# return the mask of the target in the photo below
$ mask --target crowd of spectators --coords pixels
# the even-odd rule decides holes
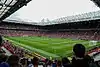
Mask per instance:
[[[73,48],[73,53],[72,60],[70,60],[66,57],[64,57],[61,59],[46,59],[46,58],[43,60],[42,60],[36,56],[35,56],[32,58],[24,57],[26,56],[22,55],[29,52],[26,52],[22,49],[11,45],[11,44],[8,40],[3,42],[1,35],[0,38],[0,51],[2,46],[3,46],[9,50],[12,54],[11,56],[6,56],[4,53],[0,52],[0,67],[42,67],[40,66],[47,67],[99,67],[99,60],[98,62],[94,62],[94,59],[87,54],[86,53],[86,48],[81,44],[75,44]],[[98,48],[93,48],[96,49]]]
[[[4,40],[3,44],[3,48],[4,46],[11,54],[18,55],[18,56],[23,57],[25,52],[25,50],[16,46],[15,46],[10,42],[8,40]]]
[[[83,32],[75,31],[77,32],[73,31],[75,32],[68,31],[70,32],[51,32],[47,33],[49,32],[45,32],[41,31],[43,32],[39,31],[32,31],[18,30],[0,30],[0,34],[3,36],[41,36],[54,37],[67,38],[81,39],[88,40],[100,40],[100,35],[99,37],[100,33],[98,30],[98,32],[90,31],[81,31]]]
[[[38,35],[42,36],[53,37],[66,38],[78,39],[91,40],[100,40],[100,35],[99,37],[100,33],[100,32],[87,31],[83,32],[85,31],[80,32],[78,31],[74,32],[76,31],[72,32],[70,31],[68,32],[51,32],[53,33],[49,32],[50,33],[44,32],[40,32],[40,34]]]
[[[95,55],[99,53],[100,51],[100,49],[96,48],[91,50],[86,54],[85,55],[86,50],[84,46],[81,44],[75,44],[75,46],[73,48],[73,53],[74,53],[72,57],[72,60],[70,60],[66,57],[64,57],[61,59],[60,60],[56,59],[41,59],[40,56],[36,55],[34,55],[23,49],[16,46],[12,45],[12,43],[7,40],[2,41],[2,37],[0,36],[0,67],[37,67],[41,65],[44,67],[63,67],[61,66],[66,67],[100,67],[100,61],[94,62],[94,59],[87,54],[89,54],[94,52],[98,52],[95,54],[93,55]],[[40,29],[40,31],[38,28],[34,28],[31,26],[26,26],[22,25],[16,26],[16,24],[14,25],[1,25],[0,28],[0,35],[4,36],[42,36],[53,37],[70,38],[80,39],[91,40],[100,40],[100,32],[98,31],[85,30],[81,31],[66,31],[62,32],[58,31],[49,32],[44,30],[44,31]],[[6,48],[9,52],[11,52],[12,55],[11,56],[7,56],[5,55],[5,51],[1,49],[2,46]],[[33,56],[32,58],[26,57],[27,55],[32,56]]]
[[[0,34],[3,36],[37,36],[41,33],[38,31],[27,31],[23,30],[25,31],[21,30],[0,30]]]
[[[1,23],[0,28],[3,29],[18,29],[31,30],[37,30],[39,29],[31,25],[27,25],[14,23],[10,24],[12,23],[6,23],[8,24],[4,23]]]
[[[71,29],[60,29],[60,28],[52,32],[52,29],[42,29],[42,27],[40,28],[37,27],[39,26],[27,25],[23,24],[11,23],[1,23],[0,28],[0,35],[5,36],[42,36],[55,37],[70,38],[80,39],[91,40],[100,40],[100,35],[99,37],[100,33],[99,28],[100,25],[99,24],[94,27],[96,28],[92,28],[91,24],[88,24],[91,26],[86,26],[88,27],[86,28],[79,29],[81,28],[77,29],[75,29],[73,28],[75,27],[71,28],[75,30],[72,31]],[[89,27],[91,28],[87,28]]]

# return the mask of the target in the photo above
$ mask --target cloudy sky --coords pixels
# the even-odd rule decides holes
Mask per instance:
[[[32,0],[31,2],[27,4],[27,6],[22,7],[22,8],[9,17],[8,18],[8,19],[12,19],[19,18],[23,20],[24,20],[28,21],[26,20],[37,22],[41,21],[44,17],[44,19],[48,18],[50,20],[57,19],[57,18],[69,16],[78,14],[85,13],[89,12],[96,11],[100,10],[96,5],[95,7],[95,4],[89,0]]]

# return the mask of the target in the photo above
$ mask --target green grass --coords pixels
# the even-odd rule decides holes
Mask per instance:
[[[89,46],[89,41],[84,40],[80,40],[67,38],[66,39],[62,38],[56,38],[42,37],[6,37],[6,39],[8,39],[14,43],[12,44],[15,44],[25,48],[25,49],[35,52],[33,51],[40,53],[38,54],[42,55],[46,57],[50,57],[50,56],[55,58],[56,57],[70,56],[72,53],[72,49],[74,45],[74,44],[79,43],[80,43],[84,44],[87,49],[92,47]]]

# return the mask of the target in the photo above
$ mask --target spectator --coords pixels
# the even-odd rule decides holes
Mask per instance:
[[[81,44],[76,44],[73,49],[73,53],[74,52],[76,57],[83,58],[85,54],[85,47]]]
[[[65,58],[62,58],[62,63],[63,67],[72,67],[72,66],[68,58],[67,57],[63,57]]]
[[[45,67],[48,67],[49,59],[45,59]]]
[[[28,59],[28,67],[34,67],[32,63],[31,59]]]
[[[76,44],[73,48],[73,53],[74,51],[75,55],[72,59],[72,63],[73,67],[89,67],[89,66],[88,62],[84,59],[85,53],[85,47],[81,44]]]
[[[94,63],[94,59],[92,58],[88,55],[87,56],[86,54],[85,59],[88,63],[89,65],[89,67],[97,67],[96,63]]]
[[[8,56],[7,56],[3,54],[1,54],[0,57],[0,63],[8,61],[7,60]]]
[[[9,67],[9,65],[10,64],[6,63],[6,61],[8,57],[7,56],[2,54],[1,56],[0,54],[0,67]]]
[[[52,67],[57,67],[57,60],[53,60],[52,65]]]
[[[62,67],[61,61],[59,59],[57,62],[57,67]]]
[[[98,67],[100,67],[100,60],[95,62]]]
[[[35,66],[33,67],[38,67],[38,58],[36,57],[34,57],[32,61],[33,65]]]
[[[22,66],[22,67],[26,67],[27,65],[27,60],[28,59],[24,58],[20,60],[20,62]]]
[[[8,63],[10,67],[22,67],[19,63],[19,57],[16,55],[11,55],[8,59]]]
[[[0,47],[2,43],[2,36],[0,34]]]
[[[2,42],[2,36],[0,36],[0,50],[1,52]]]

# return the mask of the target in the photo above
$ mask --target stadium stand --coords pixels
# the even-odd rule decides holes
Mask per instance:
[[[8,61],[4,64],[2,64],[7,66],[11,65],[9,66],[15,65],[13,67],[17,66],[18,67],[17,65],[20,65],[20,67],[24,66],[27,67],[27,65],[31,65],[29,64],[36,66],[34,67],[38,67],[38,65],[41,66],[38,64],[42,64],[42,65],[47,67],[49,64],[49,66],[53,66],[54,67],[54,66],[59,67],[60,66],[61,67],[63,63],[63,65],[64,67],[68,66],[69,67],[78,67],[75,65],[73,65],[79,63],[80,62],[80,63],[81,67],[83,65],[89,65],[84,63],[86,63],[89,62],[85,60],[89,60],[88,59],[84,57],[84,53],[85,55],[85,47],[84,46],[80,44],[76,44],[73,48],[73,52],[74,51],[76,56],[72,58],[74,59],[73,61],[72,60],[72,65],[71,63],[67,58],[63,58],[62,61],[62,62],[59,60],[52,60],[54,61],[45,58],[44,60],[40,58],[39,60],[39,55],[38,57],[36,52],[36,55],[33,54],[29,52],[24,50],[21,48],[16,47],[14,46],[10,46],[12,45],[9,41],[5,41],[5,43],[4,41],[2,46],[6,46],[5,45],[8,47],[5,47],[13,54],[9,57],[8,56]],[[24,54],[29,55],[33,57],[35,58],[32,60],[33,59],[26,56],[22,54],[24,53],[22,52],[26,52]],[[92,48],[94,49],[93,52],[95,50],[96,52],[97,48]],[[84,60],[84,61],[81,61],[80,60],[83,60],[83,59],[81,59],[83,56],[84,58]],[[17,64],[19,63],[19,59],[21,64]],[[14,50],[9,50],[10,49],[12,48]],[[78,60],[75,60],[75,59],[76,57]],[[41,61],[43,63],[40,63],[40,59]],[[84,67],[88,67],[90,66],[86,66]],[[12,53],[13,51],[14,53],[15,54]],[[94,64],[96,63],[91,63]],[[81,51],[81,55],[80,53]],[[15,60],[16,58],[16,62]],[[81,63],[82,62],[82,65]]]
[[[69,38],[81,39],[92,40],[99,40],[100,36],[99,38],[100,31],[99,33],[99,27],[100,23],[97,21],[87,21],[83,22],[79,22],[71,23],[66,23],[51,25],[43,26],[31,25],[16,23],[13,23],[3,22],[1,27],[0,28],[1,29],[0,32],[1,30],[0,34],[3,36],[41,36],[54,37]],[[29,52],[28,51],[21,48],[17,46],[17,47],[13,45],[12,44],[12,43],[8,41],[4,41],[4,45],[3,46],[11,53],[20,57],[24,57],[28,59],[23,60],[25,61],[29,59],[32,59],[35,55],[35,57],[39,58],[39,62],[38,64],[42,64],[44,66],[52,65],[53,66],[63,66],[60,64],[63,64],[64,66],[69,65],[67,66],[72,67],[69,62],[67,62],[69,63],[64,65],[65,64],[61,63],[61,61],[57,60],[53,60],[50,64],[47,60],[46,62],[46,58],[41,56],[38,54],[34,52],[33,53]],[[97,56],[99,52],[99,48],[95,48],[93,49],[92,49],[87,53],[91,56],[92,55],[93,57]],[[33,62],[27,61],[27,63],[29,66],[28,62],[29,63],[31,64]],[[98,66],[99,61],[95,61]],[[16,24],[14,25],[19,24],[16,26],[11,26],[14,24]],[[22,62],[22,65],[26,65],[25,63],[23,64]],[[36,67],[37,67],[37,62],[36,63]],[[41,59],[42,62],[40,62]],[[15,66],[17,64],[16,62]],[[9,23],[9,27],[8,25]],[[27,25],[27,29],[26,27]],[[32,65],[34,65],[33,63]],[[95,52],[97,53],[94,53]]]
[[[60,24],[46,25],[43,26],[39,25],[25,24],[21,23],[17,23],[9,22],[11,23],[5,22],[6,21],[1,22],[0,28],[1,30],[0,29],[1,34],[0,32],[1,36],[3,33],[3,36],[7,35],[12,36],[35,36],[33,35],[40,36],[45,36],[43,35],[50,37],[59,37],[66,38],[66,37],[79,39],[94,40],[99,40],[100,38],[99,33],[100,35],[99,29],[100,31],[99,27],[100,29],[99,17],[98,19],[100,12],[100,11],[96,11],[98,12],[93,12],[87,13],[80,15],[71,16],[57,19],[53,21],[50,22],[54,22],[59,23],[60,21]],[[17,34],[16,32],[17,30]],[[51,33],[48,33],[49,32]]]
[[[22,24],[12,23],[2,22],[0,28],[1,29],[0,32],[1,35],[6,36],[6,35],[9,36],[32,36],[36,35],[38,36],[42,36],[46,35],[44,36],[55,37],[65,37],[63,38],[67,37],[79,39],[94,40],[99,40],[100,38],[99,34],[100,34],[99,30],[100,26],[100,24],[98,20],[94,20],[96,21],[88,21],[80,22],[70,23],[66,23],[51,25],[42,26],[32,25]],[[16,32],[17,30],[17,34]],[[18,26],[15,26],[16,25]],[[51,33],[48,33],[49,32]]]
[[[13,13],[20,8],[25,5],[28,5],[26,4],[32,0],[18,0],[9,2],[9,4],[6,4],[7,0],[4,1],[1,1],[5,3],[0,3],[0,5],[4,10],[0,15],[0,36],[0,67],[39,67],[37,66],[41,67],[41,65],[44,67],[63,67],[61,66],[66,67],[100,67],[100,47],[98,46],[97,46],[92,49],[89,49],[86,53],[86,48],[81,44],[75,44],[75,47],[74,45],[73,50],[74,56],[71,56],[72,61],[70,60],[66,57],[60,59],[49,59],[43,56],[42,56],[38,53],[34,51],[34,52],[29,51],[25,49],[20,46],[20,47],[13,44],[13,43],[6,39],[2,40],[2,37],[15,36],[23,36],[21,37],[28,36],[37,36],[39,37],[44,36],[48,37],[63,38],[81,39],[84,40],[94,40],[99,41],[100,39],[100,21],[99,19],[100,15],[100,11],[87,13],[80,15],[71,16],[59,18],[55,20],[51,21],[50,20],[48,25],[48,23],[43,23],[43,25],[39,25],[35,24],[36,25],[31,24],[19,23],[5,21],[1,21]],[[93,0],[99,7],[99,2],[97,3],[98,0]],[[6,7],[6,8],[3,6],[4,4]],[[97,60],[98,58],[99,55],[99,60]],[[9,53],[9,55],[7,54],[5,53]],[[6,10],[7,12],[4,11]]]

